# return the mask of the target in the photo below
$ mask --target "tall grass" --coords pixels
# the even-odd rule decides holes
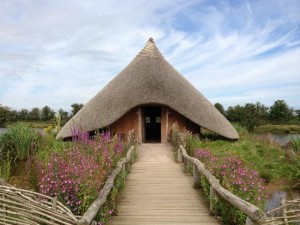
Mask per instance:
[[[294,137],[291,138],[291,143],[294,151],[297,152],[299,152],[300,150],[300,137],[298,136]]]
[[[31,150],[35,150],[39,137],[38,133],[27,125],[23,123],[18,123],[8,128],[6,132],[0,138],[0,156],[1,158],[5,158],[9,157],[13,160],[24,160],[28,158]]]

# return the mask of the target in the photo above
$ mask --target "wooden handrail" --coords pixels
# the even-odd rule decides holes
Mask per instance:
[[[134,159],[134,146],[132,146],[127,153],[126,157],[124,157],[121,161],[117,163],[117,167],[113,170],[111,174],[106,181],[104,186],[101,191],[98,197],[90,206],[84,214],[82,218],[78,221],[77,225],[87,225],[91,224],[95,217],[96,217],[97,213],[107,200],[107,198],[112,189],[113,189],[115,180],[119,173],[123,170],[125,170],[125,165],[129,171],[130,167],[130,164],[133,163]]]
[[[193,170],[194,182],[198,182],[199,173],[205,176],[211,186],[210,191],[210,207],[212,211],[213,200],[216,196],[215,194],[217,193],[227,201],[239,209],[248,216],[247,219],[246,224],[258,224],[263,222],[265,217],[265,213],[260,209],[254,205],[244,200],[227,190],[220,184],[219,180],[214,177],[211,172],[206,169],[203,163],[202,163],[197,159],[189,156],[186,152],[185,148],[181,144],[178,150],[178,161],[180,162],[184,161],[186,172],[188,165],[188,161],[192,163],[194,168]]]

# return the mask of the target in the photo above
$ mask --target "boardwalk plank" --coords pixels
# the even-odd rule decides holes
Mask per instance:
[[[192,188],[192,177],[184,173],[181,164],[175,163],[173,154],[169,145],[161,144],[144,144],[137,147],[137,151],[138,155],[138,159],[133,165],[127,178],[124,190],[120,193],[120,197],[117,206],[117,216],[114,216],[112,222],[113,225],[195,225],[220,224],[214,217],[210,215],[208,203],[201,192]]]

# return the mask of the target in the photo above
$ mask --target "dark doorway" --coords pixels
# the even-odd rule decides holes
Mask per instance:
[[[159,106],[149,107],[151,106],[147,106],[145,107],[144,108],[144,114],[145,142],[161,142],[161,107]]]

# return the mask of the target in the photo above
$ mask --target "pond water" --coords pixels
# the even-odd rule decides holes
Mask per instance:
[[[300,134],[281,134],[265,133],[261,133],[263,134],[258,134],[258,136],[260,136],[271,135],[269,136],[273,139],[272,140],[276,142],[282,146],[285,146],[292,138],[299,137],[300,139]]]
[[[276,191],[271,194],[270,198],[268,198],[265,204],[265,211],[268,212],[281,206],[281,199],[290,200],[300,198],[300,191],[296,191],[296,190],[294,191]],[[282,213],[279,209],[278,211],[275,211],[269,215],[273,216],[278,216],[282,215]]]
[[[5,133],[6,129],[7,128],[0,128],[0,135],[4,133]]]
[[[279,191],[274,191],[271,195],[267,200],[265,204],[265,211],[268,212],[281,206],[281,199],[291,200],[294,199],[300,198],[300,191],[298,190],[289,191],[285,191],[277,190]],[[299,137],[300,137],[300,134],[281,134],[263,133],[265,134],[260,134],[257,136],[261,136],[268,135],[274,141],[281,145],[283,148],[292,138]],[[278,211],[276,211],[271,214],[271,216],[277,216],[281,215],[282,212]]]

